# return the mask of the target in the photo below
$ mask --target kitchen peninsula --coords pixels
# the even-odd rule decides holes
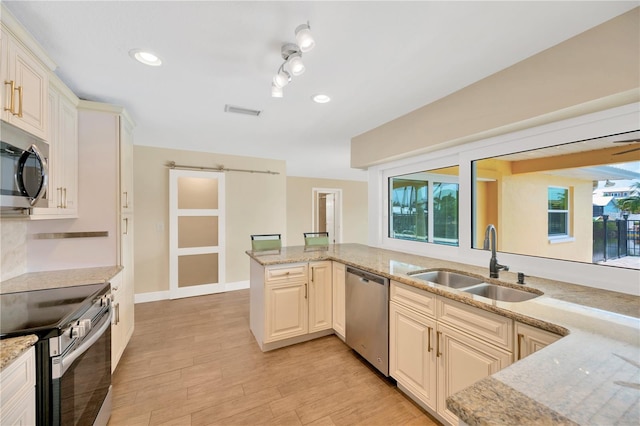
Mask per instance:
[[[358,268],[387,277],[394,282],[489,312],[562,336],[558,341],[455,394],[447,399],[447,407],[461,420],[469,424],[512,424],[541,423],[570,424],[635,423],[639,415],[640,397],[640,371],[637,366],[640,349],[640,299],[635,296],[534,277],[526,277],[526,287],[544,294],[531,300],[516,303],[496,301],[411,277],[410,272],[440,270],[456,271],[480,278],[485,282],[518,288],[516,273],[502,272],[499,279],[491,279],[487,268],[446,261],[355,244],[341,244],[313,250],[300,246],[265,252],[248,252],[253,266],[267,267],[308,262],[328,261]]]

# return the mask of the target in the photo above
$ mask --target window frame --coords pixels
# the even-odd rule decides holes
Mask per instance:
[[[547,193],[547,201],[548,205],[547,214],[547,236],[550,241],[567,240],[565,239],[571,238],[571,216],[572,194],[571,188],[567,187],[553,186],[548,186]],[[566,194],[566,209],[553,209],[549,206],[550,202],[549,193],[551,189],[563,190]],[[549,214],[564,214],[564,227],[567,232],[564,233],[551,234],[549,228]]]

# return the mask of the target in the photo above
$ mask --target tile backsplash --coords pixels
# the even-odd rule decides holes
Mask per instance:
[[[4,281],[22,274],[26,272],[27,268],[27,225],[28,221],[20,219],[3,219],[0,219],[0,252],[1,256],[0,267],[0,281]]]

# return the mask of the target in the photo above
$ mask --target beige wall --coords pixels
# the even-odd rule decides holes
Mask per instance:
[[[635,9],[503,70],[448,96],[356,137],[351,140],[351,166],[362,168],[419,153],[506,133],[536,125],[636,102],[640,99],[640,7]],[[546,114],[561,112],[552,116]]]
[[[296,177],[287,177],[287,245],[304,245],[303,233],[312,231],[312,188],[337,189],[342,189],[343,238],[342,243],[367,243],[368,221],[368,182]]]
[[[135,236],[135,294],[168,291],[169,287],[169,210],[169,170],[165,165],[169,160],[184,165],[216,167],[222,165],[229,168],[277,171],[280,175],[272,175],[231,172],[226,173],[226,282],[230,283],[249,280],[249,261],[245,251],[250,249],[250,235],[257,233],[286,233],[286,167],[284,161],[139,146],[134,146]]]

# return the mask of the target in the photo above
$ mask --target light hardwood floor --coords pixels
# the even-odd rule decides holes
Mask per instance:
[[[256,425],[260,424],[305,425],[438,425],[435,421],[414,404],[334,335],[266,353],[261,352],[249,329],[249,291],[243,290],[213,295],[135,305],[135,332],[113,376],[114,405],[109,425]]]

